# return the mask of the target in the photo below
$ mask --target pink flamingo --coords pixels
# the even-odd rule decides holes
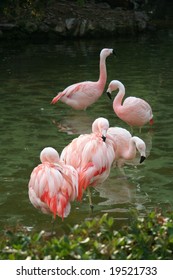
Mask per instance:
[[[131,133],[127,130],[123,128],[117,127],[110,127],[107,131],[107,138],[109,134],[110,135],[111,135],[115,152],[115,155],[114,162],[116,162],[119,167],[123,165],[124,164],[126,160],[133,160],[136,156],[136,152],[138,151],[140,155],[140,163],[141,163],[145,160],[146,156],[146,147],[145,142],[141,139],[139,137],[135,136],[132,137]]]
[[[90,81],[86,81],[74,84],[69,86],[61,92],[55,97],[53,99],[51,103],[54,104],[60,100],[73,108],[77,110],[84,110],[89,106],[93,104],[102,94],[104,90],[107,78],[106,63],[106,59],[110,54],[115,53],[113,49],[104,48],[100,53],[100,75],[98,81],[94,82]]]
[[[83,189],[86,190],[90,186],[95,186],[102,183],[109,175],[111,166],[115,156],[113,146],[111,140],[107,138],[106,133],[109,127],[109,123],[107,119],[100,117],[95,120],[92,125],[92,133],[88,134],[84,134],[72,140],[70,144],[64,148],[61,154],[60,158],[67,164],[71,165],[78,171],[79,179],[78,200],[81,200],[83,193]],[[92,204],[90,200],[90,205],[92,209]]]
[[[118,89],[119,90],[113,102],[113,109],[117,116],[129,125],[133,127],[134,126],[142,127],[144,125],[149,122],[152,126],[153,122],[153,115],[151,107],[146,101],[140,98],[133,97],[129,97],[124,100],[123,104],[122,105],[122,100],[125,94],[125,88],[123,84],[119,81],[118,80],[114,80],[110,82],[110,83],[107,90],[107,94],[111,100],[111,92]]]
[[[54,219],[57,215],[63,219],[63,218],[68,216],[71,208],[70,201],[72,201],[77,197],[78,191],[78,175],[76,170],[71,166],[69,166],[60,161],[58,152],[54,149],[50,147],[45,147],[40,154],[41,164],[34,168],[31,174],[28,187],[29,187],[29,198],[34,207],[40,209],[44,213],[53,213]]]

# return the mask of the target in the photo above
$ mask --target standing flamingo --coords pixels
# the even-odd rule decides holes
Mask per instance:
[[[34,207],[40,209],[44,213],[53,213],[54,219],[57,215],[62,218],[69,216],[71,206],[70,205],[70,201],[72,201],[77,197],[78,191],[78,175],[76,170],[71,166],[69,166],[60,161],[58,152],[54,149],[50,147],[45,147],[40,154],[41,164],[34,168],[31,174],[29,182],[29,198]]]
[[[114,162],[116,162],[119,167],[123,165],[124,164],[126,160],[131,160],[135,158],[136,156],[136,152],[138,151],[140,155],[140,163],[141,163],[145,160],[146,156],[146,147],[145,142],[141,139],[139,137],[135,136],[132,137],[131,133],[127,130],[123,128],[117,127],[110,127],[107,131],[107,135],[111,135],[113,142],[115,153],[115,157]]]
[[[142,127],[144,125],[149,122],[152,126],[153,122],[153,115],[152,110],[149,104],[144,100],[140,98],[133,97],[129,97],[124,100],[123,104],[122,105],[122,100],[125,94],[125,88],[123,84],[119,81],[118,80],[114,80],[110,82],[110,83],[107,90],[107,94],[111,100],[111,92],[118,89],[119,90],[113,102],[113,107],[114,111],[118,117],[128,124],[133,127],[134,126]]]
[[[100,75],[98,81],[94,82],[90,81],[86,81],[74,84],[69,86],[61,92],[55,97],[53,99],[51,103],[54,104],[58,101],[60,100],[73,108],[77,110],[84,110],[89,106],[95,102],[102,94],[104,90],[107,79],[106,60],[106,59],[110,54],[115,53],[113,49],[104,48],[100,53]]]
[[[60,158],[67,164],[71,165],[78,171],[79,179],[78,199],[81,200],[83,194],[83,190],[85,190],[90,186],[95,186],[101,183],[106,180],[109,175],[111,166],[115,156],[113,146],[111,140],[107,138],[106,134],[109,127],[109,123],[107,119],[100,117],[95,120],[92,125],[92,133],[88,134],[84,134],[72,140],[70,144],[64,148],[61,154]],[[92,209],[92,205],[90,204],[90,205]]]

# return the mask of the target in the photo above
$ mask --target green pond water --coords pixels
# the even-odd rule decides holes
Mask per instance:
[[[107,58],[107,71],[108,75],[107,84],[113,79],[117,79],[124,83],[126,90],[126,96],[134,96],[144,98],[152,107],[154,115],[154,124],[151,128],[148,124],[142,129],[141,133],[135,128],[133,133],[143,139],[147,146],[147,158],[143,164],[139,165],[137,160],[133,165],[127,165],[121,170],[113,167],[109,177],[102,186],[92,189],[92,197],[94,205],[94,213],[90,212],[87,195],[84,195],[83,202],[74,202],[69,216],[63,221],[57,217],[56,228],[60,234],[68,230],[68,225],[73,225],[107,212],[116,219],[117,228],[127,223],[131,214],[130,209],[138,209],[141,216],[154,209],[172,209],[173,203],[173,165],[172,161],[173,149],[173,31],[168,31],[136,38],[128,38],[97,41],[63,41],[58,44],[49,43],[35,44],[27,44],[23,42],[0,44],[0,179],[0,229],[18,224],[31,230],[50,230],[52,226],[51,221],[51,216],[42,214],[31,205],[28,196],[28,181],[33,168],[40,163],[39,158],[40,151],[47,146],[53,146],[59,153],[74,138],[80,134],[90,132],[92,123],[98,116],[106,117],[109,121],[111,126],[120,126],[130,130],[128,126],[115,116],[112,106],[112,102],[105,94],[94,104],[85,111],[76,111],[61,102],[54,105],[49,104],[53,97],[60,91],[70,84],[80,81],[98,79],[99,63],[99,54],[101,49],[106,47],[115,49],[117,56],[111,56]]]

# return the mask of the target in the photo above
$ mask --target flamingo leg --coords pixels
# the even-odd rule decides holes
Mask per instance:
[[[51,235],[53,236],[55,232],[54,230],[55,228],[55,224],[56,220],[55,220],[54,216],[52,216],[51,225],[52,226],[51,231]]]
[[[91,212],[93,212],[94,206],[92,202],[91,192],[89,186],[87,189],[88,195],[89,203],[91,210]]]

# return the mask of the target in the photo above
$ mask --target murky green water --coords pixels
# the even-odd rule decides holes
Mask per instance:
[[[125,166],[123,170],[125,177],[117,168],[112,168],[109,179],[101,186],[92,191],[92,196],[95,207],[92,215],[89,210],[88,201],[86,195],[81,203],[73,203],[70,216],[63,222],[57,217],[57,228],[60,233],[67,230],[67,224],[71,225],[92,217],[108,212],[117,219],[117,225],[128,222],[130,208],[137,208],[142,215],[151,210],[157,208],[172,209],[173,203],[172,153],[173,131],[173,70],[172,66],[173,56],[173,32],[168,32],[136,39],[116,39],[109,41],[89,41],[63,42],[59,44],[8,44],[0,45],[0,176],[1,180],[0,189],[0,227],[18,224],[37,230],[49,230],[51,226],[51,217],[38,212],[30,203],[28,196],[28,181],[32,170],[39,162],[39,152],[46,146],[52,146],[60,152],[72,139],[82,133],[89,132],[93,121],[100,116],[108,118],[111,126],[119,126],[129,129],[129,127],[116,117],[112,108],[112,102],[104,95],[93,105],[84,112],[75,111],[61,102],[54,106],[49,104],[57,92],[74,82],[86,80],[98,80],[98,62],[100,50],[105,47],[115,48],[117,54],[116,58],[112,56],[107,59],[108,82],[114,79],[118,79],[126,85],[126,96],[136,96],[141,97],[149,101],[153,109],[155,123],[153,127],[145,126],[140,135],[137,128],[134,133],[146,141],[148,157],[144,164],[135,166],[131,165]]]

